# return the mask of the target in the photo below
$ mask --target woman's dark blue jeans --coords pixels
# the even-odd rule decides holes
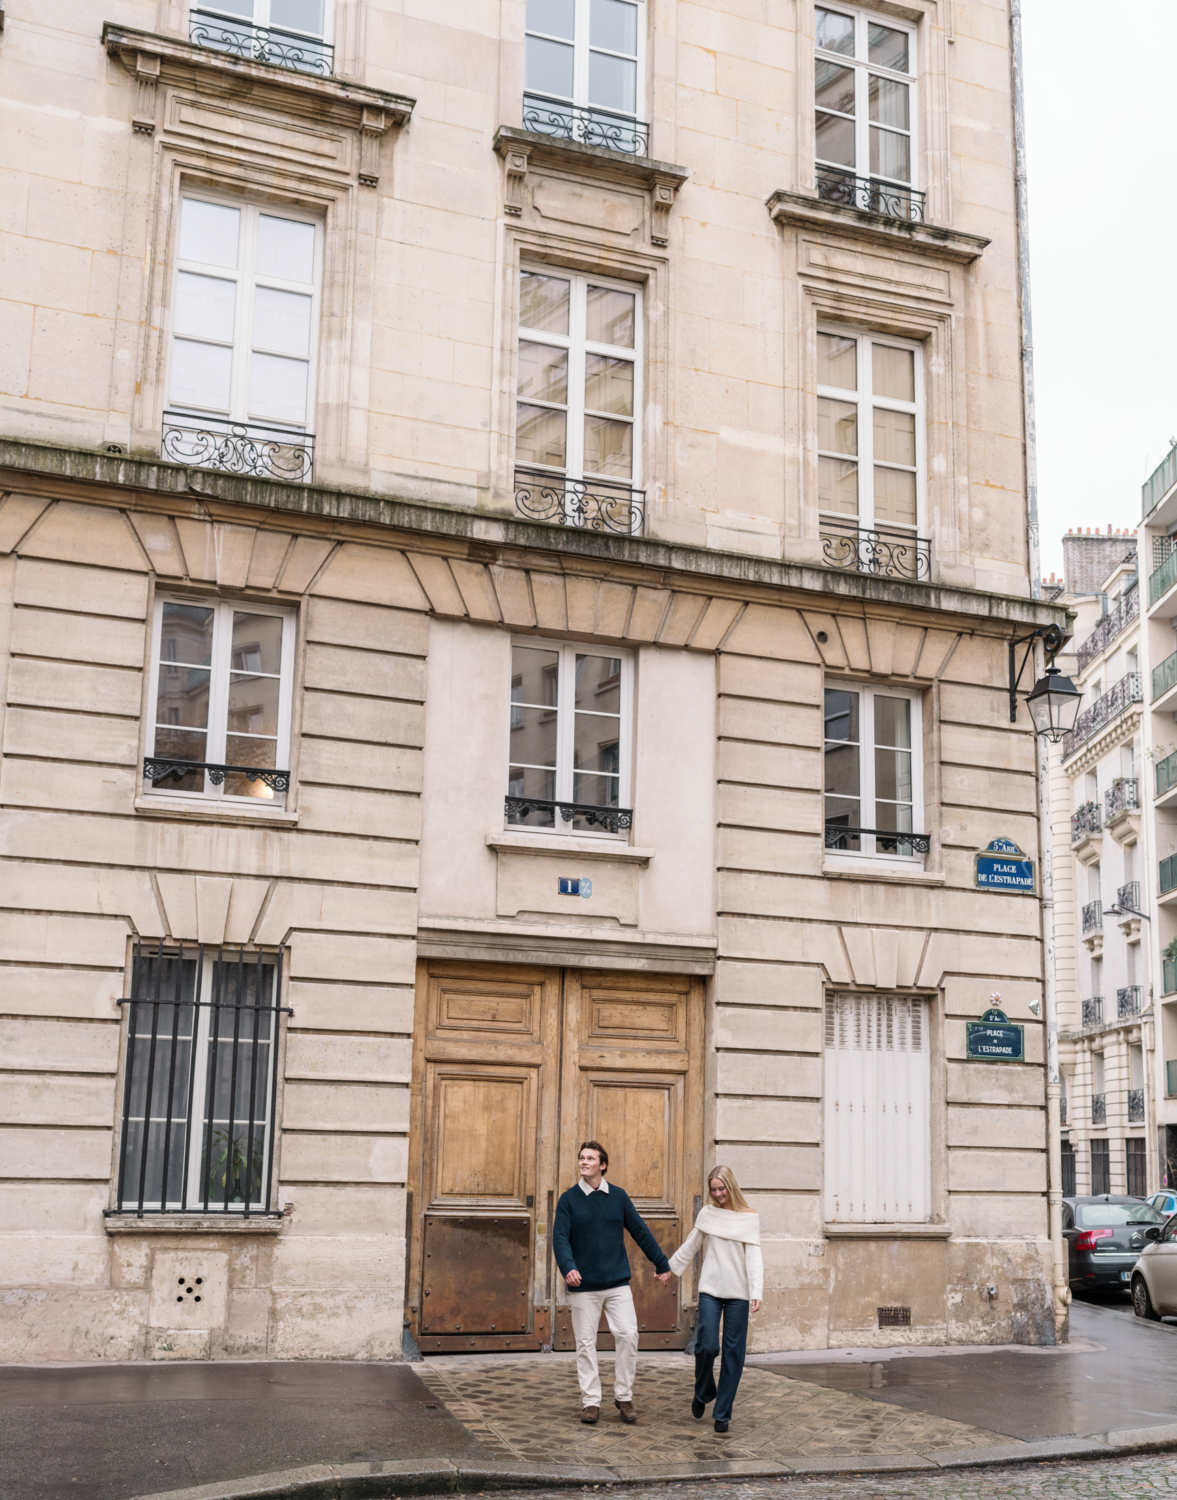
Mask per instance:
[[[695,1342],[696,1377],[695,1398],[705,1404],[715,1401],[713,1416],[715,1421],[729,1421],[744,1365],[750,1302],[740,1299],[720,1299],[700,1291]],[[722,1315],[722,1356],[718,1388],[714,1378],[714,1361],[721,1348],[720,1329]]]

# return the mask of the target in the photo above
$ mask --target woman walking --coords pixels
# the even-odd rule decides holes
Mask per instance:
[[[699,1307],[695,1343],[696,1375],[692,1414],[696,1419],[703,1418],[707,1404],[714,1400],[714,1431],[727,1432],[734,1400],[744,1366],[749,1313],[760,1310],[763,1288],[763,1265],[760,1247],[759,1215],[748,1205],[730,1168],[716,1165],[708,1180],[710,1202],[701,1209],[690,1236],[670,1259],[671,1270],[681,1278],[702,1243],[706,1243],[699,1282]],[[722,1356],[718,1388],[714,1378],[714,1361],[721,1348],[720,1327],[722,1317]]]

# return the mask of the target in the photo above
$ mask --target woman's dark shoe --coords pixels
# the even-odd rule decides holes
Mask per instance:
[[[716,1420],[714,1423],[714,1430],[718,1433],[727,1433],[729,1426],[729,1422],[726,1420]]]
[[[692,1416],[696,1419],[700,1419],[704,1416],[706,1408],[704,1403],[697,1398],[693,1398],[691,1408]]]

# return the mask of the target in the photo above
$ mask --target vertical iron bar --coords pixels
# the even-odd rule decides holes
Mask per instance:
[[[136,942],[133,954],[130,1001],[128,1008],[127,1062],[124,1077],[124,1097],[122,1111],[122,1126],[117,1194],[117,1205],[120,1210],[124,1207],[126,1184],[130,1102],[134,1071],[134,1040],[136,1023],[135,978],[142,951],[142,942]]]
[[[220,1009],[223,980],[220,957],[222,949],[218,948],[218,957],[214,964],[210,1010],[210,1025],[208,1041],[206,1084],[205,1089],[204,1155],[201,1173],[201,1198],[203,1212],[208,1212],[212,1149],[213,1109],[218,1048]]]
[[[257,969],[255,981],[255,1001],[253,1015],[253,1048],[251,1058],[249,1096],[249,1116],[245,1184],[245,1218],[249,1217],[251,1205],[253,1183],[252,1156],[255,1128],[255,1102],[261,1004],[262,974],[263,974],[262,955],[260,949],[257,956]]]
[[[170,1172],[170,1148],[172,1135],[175,1079],[180,1009],[180,1003],[182,995],[182,969],[178,965],[173,1008],[173,1019],[164,1142],[163,1167],[163,1176],[161,1188],[161,1212],[167,1211],[168,1203],[167,1190]]]
[[[223,1209],[228,1210],[230,1186],[230,1172],[234,1147],[235,1105],[235,1094],[238,1072],[242,991],[244,983],[244,950],[239,948],[237,962],[237,982],[234,1008],[233,1037],[230,1074],[228,1119],[226,1143],[226,1164],[224,1184]],[[220,955],[223,963],[223,948]]]
[[[272,1034],[270,1068],[270,1081],[268,1102],[269,1146],[266,1153],[265,1190],[263,1200],[263,1211],[269,1212],[271,1202],[273,1162],[276,1144],[276,1089],[279,1049],[279,1030],[281,1018],[282,972],[282,951],[280,947],[275,954],[273,1007],[271,1029]]]
[[[162,940],[161,936],[155,988],[155,998],[152,1002],[152,1019],[146,1091],[144,1106],[144,1131],[140,1166],[137,1216],[142,1218],[151,1118],[151,1108],[160,997],[162,982]]]
[[[195,966],[191,1024],[191,1048],[183,1174],[181,1194],[181,1211],[187,1210],[190,1167],[195,1128],[195,1083],[199,1029],[200,1002],[203,976],[203,947],[198,945]],[[177,962],[181,979],[179,992],[182,996],[183,946],[181,942]]]

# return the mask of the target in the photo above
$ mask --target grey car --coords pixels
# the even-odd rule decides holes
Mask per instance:
[[[1160,1228],[1165,1217],[1142,1198],[1130,1196],[1098,1195],[1063,1199],[1063,1234],[1069,1245],[1069,1282],[1074,1291],[1110,1290],[1114,1287],[1128,1289],[1134,1267],[1145,1244],[1145,1232],[1150,1228]]]
[[[1138,1317],[1155,1321],[1166,1315],[1177,1314],[1177,1214],[1173,1214],[1162,1226],[1149,1225],[1143,1229],[1144,1246],[1132,1273],[1131,1288],[1134,1311]]]

